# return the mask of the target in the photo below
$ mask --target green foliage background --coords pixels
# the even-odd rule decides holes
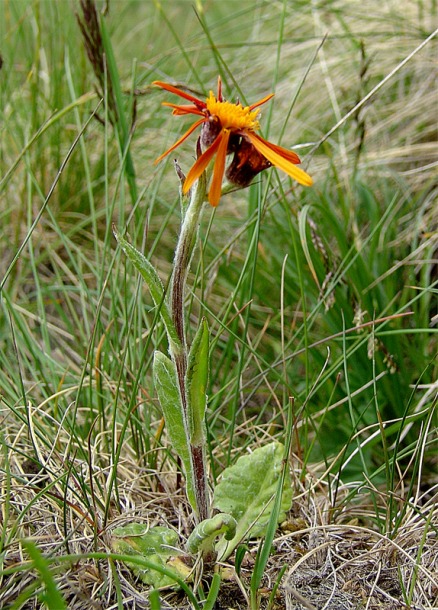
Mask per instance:
[[[0,5],[2,34],[0,258],[0,374],[3,445],[40,468],[51,451],[59,452],[62,484],[68,487],[70,475],[80,482],[74,493],[94,512],[108,513],[120,461],[131,460],[152,469],[156,466],[160,416],[150,368],[155,347],[165,350],[165,336],[148,292],[115,243],[111,230],[112,222],[152,261],[167,284],[179,222],[178,184],[170,159],[155,167],[153,161],[183,133],[188,124],[160,104],[172,97],[150,86],[154,78],[187,85],[199,95],[207,95],[220,73],[227,98],[250,103],[275,90],[276,95],[261,118],[263,136],[299,152],[316,185],[306,190],[272,169],[248,189],[224,196],[216,212],[206,206],[200,231],[200,249],[193,262],[187,317],[194,329],[201,315],[206,315],[213,334],[208,416],[213,478],[243,446],[262,443],[270,434],[282,438],[285,406],[293,396],[297,430],[294,447],[298,470],[325,463],[332,474],[356,482],[366,476],[393,486],[396,459],[408,466],[433,408],[436,344],[436,150],[436,43],[434,39],[401,65],[431,34],[437,11],[436,2],[314,2],[182,0],[110,2],[106,21],[124,94],[125,116],[133,127],[130,151],[135,165],[138,198],[133,201],[126,182],[119,145],[87,59],[75,15],[79,3],[5,0]],[[77,460],[105,465],[110,455],[109,480],[97,477],[93,493]],[[195,138],[176,151],[185,172],[193,161]],[[424,437],[427,469],[434,468],[433,438]],[[376,93],[356,111],[351,110],[377,86]]]

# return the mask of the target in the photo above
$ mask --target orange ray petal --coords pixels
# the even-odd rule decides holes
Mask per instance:
[[[272,93],[263,98],[257,102],[249,106],[250,110],[252,110],[264,104],[272,98],[276,94]]]
[[[214,141],[212,145],[200,156],[191,168],[188,173],[185,181],[183,187],[183,193],[186,194],[193,184],[196,181],[206,168],[216,152],[219,146],[222,139],[222,133],[221,131]]]
[[[203,118],[195,122],[185,133],[181,138],[166,151],[155,160],[154,164],[158,163],[167,155],[179,146],[186,138],[190,136],[193,131],[200,125],[208,119]]]
[[[218,204],[220,199],[222,188],[222,184],[225,167],[226,157],[230,133],[230,129],[222,129],[222,137],[218,147],[216,158],[214,166],[214,170],[209,192],[208,197],[210,204],[215,208]]]
[[[300,164],[301,161],[298,155],[294,152],[290,150],[274,144],[267,141],[256,134],[254,134],[254,137],[260,140],[267,145],[270,149],[294,164]]]
[[[162,105],[173,109],[173,115],[179,115],[194,114],[202,116],[206,116],[205,115],[204,111],[200,110],[195,106],[183,105],[179,105],[167,102],[162,102]]]
[[[160,81],[155,81],[151,84],[162,88],[194,103],[198,107],[206,108],[205,102],[181,90],[174,86],[164,82]]]
[[[292,159],[299,158],[292,152],[270,143],[259,136],[252,132],[246,132],[245,137],[249,139],[256,149],[275,166],[281,169],[299,183],[305,186],[310,186],[313,184],[313,180],[305,171],[300,168],[296,167],[295,163]]]

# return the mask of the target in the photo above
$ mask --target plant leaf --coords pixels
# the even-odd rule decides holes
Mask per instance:
[[[113,228],[115,237],[127,256],[142,276],[148,287],[155,305],[159,309],[161,317],[167,333],[171,353],[177,353],[181,351],[181,344],[169,310],[164,298],[164,289],[161,281],[155,269],[148,259],[125,239],[120,234],[114,226]]]
[[[185,420],[180,395],[175,367],[172,361],[161,352],[156,351],[154,355],[153,368],[153,376],[155,386],[163,413],[165,419],[167,432],[171,443],[174,450],[181,459],[186,479],[187,491],[187,496],[192,507],[196,506],[191,458],[188,436],[188,424]]]
[[[284,449],[282,443],[273,442],[257,449],[251,454],[240,457],[235,464],[224,471],[220,481],[215,488],[213,506],[217,509],[234,517],[237,522],[236,534],[230,542],[220,541],[217,548],[220,560],[228,557],[243,538],[256,537],[264,535],[272,509],[272,500],[275,495],[279,478],[281,474],[283,454]],[[290,475],[287,470],[284,483],[278,522],[283,521],[292,503],[292,491]]]
[[[204,418],[207,400],[206,389],[208,381],[209,367],[209,332],[207,322],[204,317],[197,332],[191,347],[188,360],[187,377],[187,385],[189,397],[190,412],[189,417],[190,432],[192,445],[198,446],[204,443],[205,433],[205,429]]]
[[[168,575],[161,572],[160,569],[164,568],[168,571],[174,572],[175,576],[186,580],[192,570],[177,556],[181,554],[176,547],[179,540],[177,533],[169,528],[159,526],[152,528],[140,523],[132,523],[126,526],[114,529],[112,533],[111,545],[114,551],[118,553],[140,557],[147,559],[149,563],[155,564],[156,569],[150,568],[142,568],[137,564],[126,562],[127,566],[146,584],[156,587],[171,586],[175,585],[175,580]]]

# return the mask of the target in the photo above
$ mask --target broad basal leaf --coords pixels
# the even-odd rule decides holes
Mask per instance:
[[[256,449],[253,453],[240,457],[235,464],[224,471],[221,480],[215,488],[213,506],[221,512],[230,514],[237,522],[236,534],[232,541],[228,543],[221,541],[218,546],[219,558],[223,559],[229,556],[234,549],[244,537],[256,537],[261,536],[265,533],[273,505],[273,499],[277,490],[278,482],[282,467],[284,447],[278,441]],[[281,507],[278,522],[283,521],[292,504],[292,492],[290,475],[287,471],[283,488]]]
[[[143,582],[156,588],[175,585],[175,580],[168,574],[162,573],[165,571],[170,572],[180,579],[186,579],[192,570],[178,557],[179,553],[177,547],[179,539],[175,531],[165,527],[154,527],[149,529],[145,524],[133,523],[126,526],[113,529],[111,545],[114,551],[118,553],[142,558],[146,560],[151,567],[141,567],[136,563],[125,562]]]

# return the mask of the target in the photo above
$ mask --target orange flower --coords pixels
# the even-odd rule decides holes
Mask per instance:
[[[189,101],[190,105],[179,105],[166,102],[162,104],[171,107],[174,115],[194,114],[200,117],[174,145],[156,159],[155,164],[179,146],[197,127],[202,126],[200,142],[202,152],[188,173],[183,186],[183,193],[187,192],[208,166],[211,160],[215,157],[213,175],[208,196],[211,206],[217,206],[220,198],[227,154],[234,153],[234,158],[227,172],[227,179],[240,186],[247,186],[256,174],[272,165],[278,167],[302,185],[311,186],[313,182],[312,177],[295,165],[300,163],[299,157],[294,152],[269,142],[256,133],[260,127],[257,118],[259,114],[258,108],[272,98],[274,94],[270,94],[254,104],[244,107],[238,101],[234,104],[223,99],[221,88],[221,81],[219,77],[217,96],[211,92],[205,102],[169,84],[157,80],[154,84]]]

